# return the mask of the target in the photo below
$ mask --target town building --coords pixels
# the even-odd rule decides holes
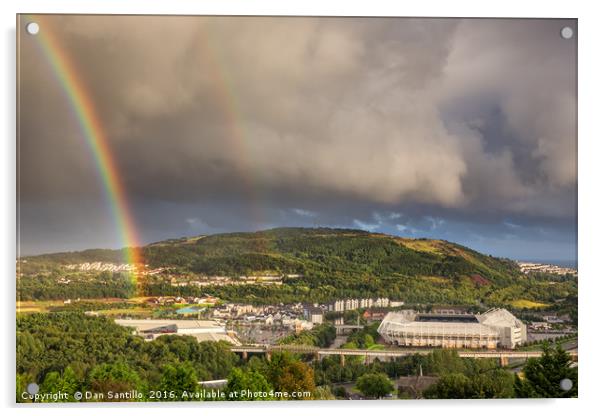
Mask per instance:
[[[447,306],[443,307],[435,307],[432,309],[432,313],[439,314],[465,314],[469,313],[468,309],[464,307],[450,306]]]
[[[391,301],[386,297],[374,299],[370,298],[353,299],[353,298],[341,300],[337,300],[333,303],[325,306],[328,311],[342,312],[360,309],[376,308],[399,307],[405,304],[401,301]]]
[[[346,299],[345,302],[345,310],[355,310],[359,308],[359,300],[357,299]]]
[[[551,328],[551,324],[548,322],[533,322],[529,325],[529,329],[533,330],[534,331],[543,331],[550,330]]]
[[[438,381],[440,377],[430,376],[424,376],[421,374],[414,376],[405,376],[399,377],[397,383],[399,392],[404,393],[409,398],[415,399],[419,399],[423,398],[423,392]]]
[[[304,308],[304,310],[303,315],[305,319],[313,324],[322,324],[323,322],[323,311],[322,309],[318,307],[317,307],[312,306]]]
[[[370,322],[382,320],[386,315],[388,313],[384,310],[380,309],[366,309],[363,314],[363,318]]]
[[[191,320],[163,320],[141,319],[137,320],[131,319],[119,319],[114,321],[119,325],[133,328],[134,334],[142,336],[146,340],[151,341],[162,335],[186,335],[195,337],[199,342],[206,341],[226,341],[234,345],[240,345],[233,332],[226,330],[225,326],[215,321]]]
[[[374,301],[374,305],[373,306],[378,308],[381,307],[389,307],[389,299],[387,298],[378,298]]]

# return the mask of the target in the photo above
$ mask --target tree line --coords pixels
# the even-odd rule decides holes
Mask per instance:
[[[254,400],[323,399],[346,396],[337,383],[352,382],[367,397],[378,398],[391,393],[391,380],[404,376],[430,375],[438,380],[419,397],[434,398],[571,397],[577,396],[577,368],[573,366],[567,353],[559,347],[544,346],[542,357],[528,360],[520,376],[500,367],[495,360],[460,358],[454,350],[437,350],[425,355],[414,355],[390,361],[365,363],[362,357],[348,357],[343,364],[338,356],[325,357],[319,361],[304,361],[307,357],[283,353],[274,353],[269,360],[262,356],[253,356],[246,362],[230,351],[226,342],[198,342],[191,336],[164,335],[150,342],[132,334],[130,330],[102,317],[89,317],[79,313],[31,314],[17,318],[17,401],[29,401],[25,393],[28,383],[38,383],[41,393],[70,392],[66,400],[74,400],[73,393],[83,391],[104,395],[105,402],[109,392],[126,393],[134,390],[142,394],[124,400]],[[325,345],[332,336],[332,325],[319,325],[307,340],[304,335],[296,339]],[[222,396],[200,395],[210,389],[203,388],[198,381],[228,379]],[[369,342],[371,326],[351,339],[358,344]],[[397,392],[400,398],[416,397],[404,389]],[[293,392],[308,392],[307,396],[292,398]],[[561,382],[566,379],[572,384],[563,390]],[[288,396],[269,394],[275,392],[287,392]],[[254,395],[241,395],[242,391],[258,393]],[[96,395],[86,400],[100,400]]]

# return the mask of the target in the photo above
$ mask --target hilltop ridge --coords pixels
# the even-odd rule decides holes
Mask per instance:
[[[141,248],[147,271],[136,280],[136,288],[122,278],[129,271],[111,271],[103,264],[98,267],[73,267],[69,265],[86,263],[121,263],[123,250],[90,250],[25,257],[19,262],[20,280],[19,291],[22,299],[50,299],[76,296],[87,297],[149,295],[198,296],[208,294],[232,301],[242,301],[254,303],[320,302],[339,298],[365,296],[385,296],[413,303],[439,303],[484,306],[507,306],[520,301],[528,301],[532,304],[550,304],[559,299],[573,296],[576,292],[576,281],[524,275],[515,261],[486,255],[464,246],[444,240],[414,239],[351,229],[317,228],[276,228],[268,230],[207,235],[165,240],[149,244]],[[240,284],[264,279],[246,279],[250,277],[280,276],[277,284]]]
[[[520,269],[514,261],[485,255],[469,248],[445,240],[401,237],[355,229],[284,227],[252,232],[238,232],[169,239],[151,243],[140,248],[143,257],[149,268],[166,267],[176,268],[179,272],[189,272],[210,275],[224,275],[233,276],[259,273],[304,274],[321,273],[382,276],[393,275],[429,275],[450,277],[475,274],[484,274],[486,279],[503,280],[521,275]],[[97,262],[114,263],[122,262],[124,250],[88,249],[83,251],[56,253],[22,257],[31,266],[40,263],[60,265]]]
[[[270,272],[283,274],[290,273],[309,275],[318,274],[368,276],[432,275],[450,277],[475,274],[485,274],[487,279],[502,281],[522,275],[514,261],[484,255],[466,247],[443,240],[411,239],[384,234],[352,229],[318,228],[276,228],[257,232],[219,234],[159,242],[146,246],[142,252],[150,267],[173,266],[181,270],[210,275],[222,274],[231,276]]]

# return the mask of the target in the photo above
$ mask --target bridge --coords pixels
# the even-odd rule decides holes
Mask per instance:
[[[243,359],[247,359],[249,353],[256,354],[264,354],[269,361],[273,352],[288,352],[302,354],[313,355],[317,361],[326,356],[336,355],[340,357],[344,366],[345,356],[360,356],[365,358],[365,362],[368,363],[377,358],[380,360],[393,360],[398,357],[403,357],[416,354],[426,355],[436,350],[434,349],[387,349],[377,350],[355,349],[332,349],[301,345],[252,345],[248,346],[235,346],[231,347],[231,351],[242,355]],[[509,358],[521,359],[525,359],[538,357],[542,355],[542,351],[496,350],[456,350],[457,354],[463,358],[473,358],[477,359],[486,358],[497,358],[502,366],[508,365]],[[567,351],[573,360],[577,361],[578,355],[577,350]]]
[[[336,333],[338,335],[350,334],[352,332],[356,330],[360,330],[364,328],[364,326],[362,325],[353,325],[342,324],[338,325],[335,325]]]

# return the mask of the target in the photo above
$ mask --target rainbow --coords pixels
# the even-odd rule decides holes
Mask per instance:
[[[67,52],[53,34],[52,25],[42,16],[35,16],[35,22],[40,25],[40,31],[35,37],[39,46],[64,92],[81,130],[84,139],[93,158],[123,247],[125,262],[137,268],[143,264],[138,236],[134,220],[128,202],[126,191],[120,179],[120,175],[109,144],[108,137],[94,104],[91,94],[83,81],[78,75],[77,69],[71,60]],[[24,33],[26,23],[34,21],[32,17],[26,16],[24,28],[20,28],[19,33]],[[132,273],[132,277],[136,280],[136,273]]]
[[[228,64],[223,60],[220,48],[216,46],[210,28],[205,26],[200,26],[197,41],[203,57],[203,69],[212,81],[214,104],[221,114],[223,118],[226,133],[224,137],[228,144],[228,148],[233,154],[235,172],[240,181],[242,190],[246,199],[248,211],[255,225],[259,228],[267,224],[263,210],[260,204],[260,190],[256,183],[251,161],[253,150],[249,143],[249,136],[243,128],[243,113],[236,93],[235,82],[229,75]]]

